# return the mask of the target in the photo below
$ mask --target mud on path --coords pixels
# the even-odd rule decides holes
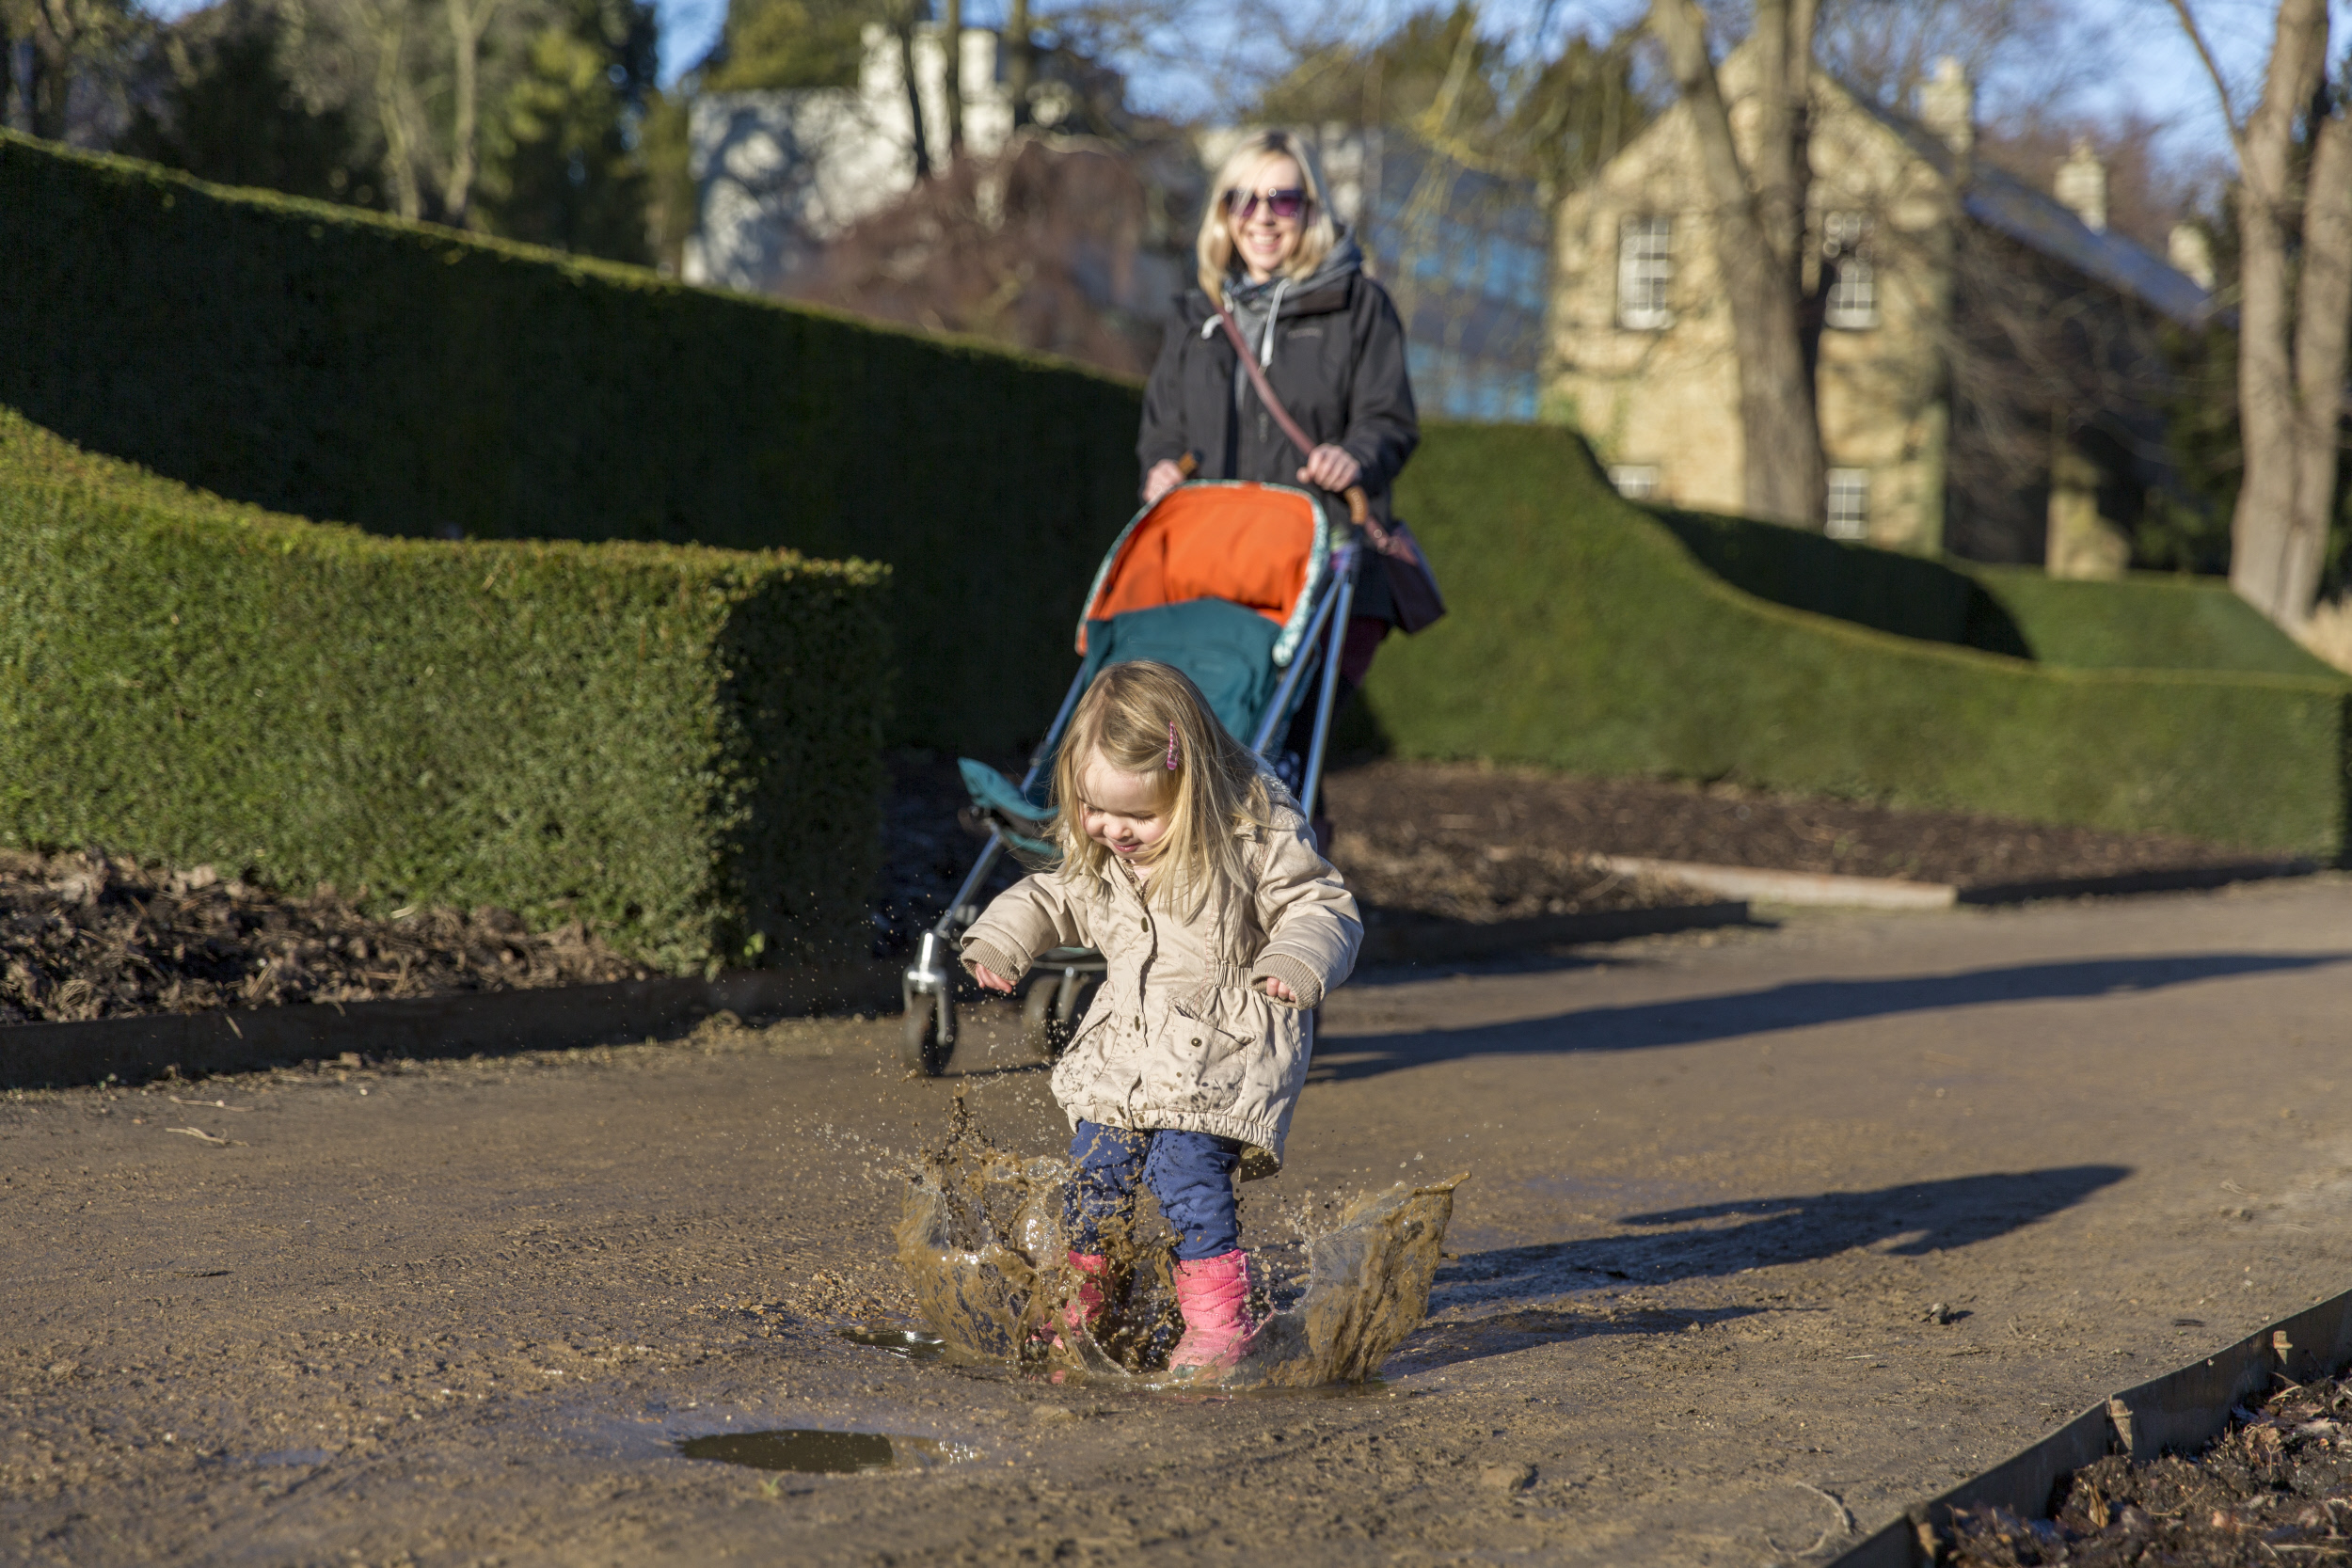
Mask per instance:
[[[2352,1073],[2343,1055],[2352,965],[2352,886],[2325,879],[2224,894],[1886,919],[1836,916],[1455,974],[1372,974],[1337,995],[1283,1176],[1246,1190],[1249,1242],[1283,1242],[1300,1213],[1408,1173],[1467,1169],[1429,1323],[1364,1390],[1218,1399],[1057,1388],[913,1361],[841,1338],[835,1327],[907,1309],[889,1255],[896,1157],[942,1127],[953,1086],[887,1069],[889,1021],[817,1022],[570,1055],[269,1075],[0,1098],[0,1562],[484,1562],[1528,1561],[1763,1563],[1823,1552],[2068,1418],[2090,1401],[2352,1282]],[[938,1463],[855,1476],[773,1474],[677,1455],[679,1440],[781,1427],[850,1428],[933,1439]],[[999,1139],[1049,1148],[1067,1137],[1001,1014],[968,1037],[952,1069]]]

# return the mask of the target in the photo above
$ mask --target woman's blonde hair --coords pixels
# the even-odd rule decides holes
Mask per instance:
[[[1168,816],[1163,835],[1138,857],[1153,870],[1147,888],[1152,898],[1181,899],[1196,913],[1215,889],[1246,885],[1248,864],[1237,830],[1272,824],[1274,803],[1256,756],[1227,733],[1192,680],[1166,663],[1137,660],[1113,665],[1097,674],[1073,715],[1057,757],[1053,784],[1057,838],[1068,870],[1098,877],[1111,852],[1084,832],[1081,777],[1097,754],[1113,769],[1161,781],[1160,807]]]
[[[1330,212],[1315,166],[1297,138],[1288,132],[1277,129],[1258,132],[1245,139],[1223,163],[1213,184],[1197,240],[1198,280],[1212,303],[1220,300],[1233,264],[1234,247],[1225,193],[1241,186],[1263,163],[1278,156],[1292,158],[1300,170],[1309,203],[1298,245],[1281,270],[1284,275],[1300,281],[1312,275],[1338,243],[1338,228]]]

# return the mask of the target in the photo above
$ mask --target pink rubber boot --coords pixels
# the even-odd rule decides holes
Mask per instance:
[[[1090,1335],[1100,1323],[1104,1311],[1106,1299],[1102,1285],[1106,1267],[1105,1255],[1086,1255],[1072,1251],[1067,1254],[1068,1266],[1081,1277],[1062,1311],[1062,1325],[1067,1332],[1086,1331]],[[1060,1338],[1056,1336],[1056,1348],[1065,1348]]]
[[[1248,1312],[1249,1278],[1247,1255],[1239,1250],[1199,1261],[1177,1261],[1173,1267],[1177,1302],[1187,1329],[1170,1355],[1170,1372],[1228,1371],[1238,1363],[1260,1328]]]

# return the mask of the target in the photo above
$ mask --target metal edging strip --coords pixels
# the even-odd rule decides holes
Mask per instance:
[[[2058,1486],[2070,1474],[2114,1451],[2141,1464],[2160,1453],[2199,1449],[2227,1428],[2233,1407],[2267,1393],[2277,1375],[2303,1383],[2336,1374],[2352,1365],[2352,1290],[2270,1323],[2225,1348],[2140,1385],[2115,1393],[2037,1442],[1970,1480],[1908,1510],[1832,1560],[1827,1568],[1931,1568],[1941,1558],[1940,1539],[1955,1510],[2000,1506],[2026,1519],[2047,1518]]]

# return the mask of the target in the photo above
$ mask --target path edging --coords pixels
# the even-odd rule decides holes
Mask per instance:
[[[0,1089],[50,1088],[253,1069],[354,1053],[366,1057],[443,1057],[632,1042],[687,1026],[723,1009],[747,1018],[882,1006],[897,1002],[898,963],[866,961],[688,976],[349,1003],[306,1003],[253,1009],[150,1015],[0,1028]]]
[[[1931,1568],[1942,1560],[1941,1544],[1955,1510],[1999,1506],[2027,1520],[2048,1518],[2057,1485],[2068,1475],[2112,1452],[2142,1464],[2163,1452],[2199,1449],[2227,1429],[2233,1407],[2269,1392],[2277,1374],[2305,1383],[2337,1374],[2352,1364],[2352,1290],[2265,1325],[2225,1349],[2111,1396],[1999,1465],[1909,1510],[1832,1560],[1827,1568]]]
[[[1957,905],[2003,905],[2044,899],[2212,889],[2238,882],[2312,875],[2322,867],[2308,859],[2253,861],[2209,866],[2170,868],[2104,876],[1964,885],[1681,862],[1626,856],[1595,855],[1594,863],[1623,875],[1650,877],[1706,892],[1783,905],[1894,910],[1940,910]]]

